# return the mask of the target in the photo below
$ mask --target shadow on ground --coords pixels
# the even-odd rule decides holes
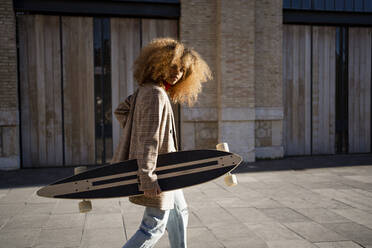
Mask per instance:
[[[355,166],[372,165],[372,153],[367,154],[354,154],[318,156],[286,157],[282,159],[268,160],[259,160],[255,162],[243,162],[238,168],[234,170],[234,173],[264,172],[267,171],[294,170],[300,170],[316,168],[341,167],[346,166]],[[74,168],[72,167],[66,167],[62,168],[44,168],[24,169],[13,171],[0,171],[0,188],[30,187],[33,186],[43,186],[49,184],[66,177],[72,176]],[[89,168],[95,168],[93,166]]]
[[[363,166],[372,165],[372,152],[367,154],[352,154],[332,155],[312,156],[290,157],[286,157],[282,159],[268,160],[259,160],[255,162],[246,162],[242,163],[239,167],[234,170],[234,173],[260,172],[269,171],[292,170],[300,170],[320,168],[338,167],[353,166]]]

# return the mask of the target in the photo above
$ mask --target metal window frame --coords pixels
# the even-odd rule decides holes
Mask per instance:
[[[372,13],[360,12],[352,12],[330,11],[323,11],[305,10],[283,9],[283,24],[296,24],[319,25],[335,25],[358,26],[372,26]]]
[[[83,0],[65,0],[67,1],[55,0],[44,1],[42,0],[14,0],[14,12],[29,12],[33,14],[73,15],[87,16],[111,16],[129,17],[179,19],[180,15],[180,4],[179,0],[112,0],[108,1],[98,0],[89,1]]]

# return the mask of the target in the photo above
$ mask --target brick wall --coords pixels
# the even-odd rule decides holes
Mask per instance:
[[[212,70],[214,79],[204,84],[202,93],[199,96],[199,100],[197,104],[191,108],[185,107],[181,107],[181,140],[182,149],[214,148],[218,141],[217,104],[218,97],[217,92],[217,58],[216,54],[217,50],[217,34],[216,17],[217,6],[216,1],[206,0],[183,0],[181,3],[180,38],[186,45],[194,48],[206,61]]]
[[[255,119],[255,145],[256,157],[261,158],[268,158],[281,157],[284,155],[282,137],[283,116],[282,83],[282,32],[283,28],[282,21],[282,0],[262,1],[256,1],[255,24],[255,110],[256,114]]]
[[[17,78],[16,80],[17,73],[16,56],[17,58],[16,49],[15,19],[11,0],[0,0],[0,68],[0,111],[9,111],[18,109],[17,104]]]
[[[283,157],[282,134],[282,121],[283,117],[282,98],[282,0],[267,1],[221,0],[182,0],[181,7],[180,32],[182,41],[198,50],[211,67],[214,73],[214,80],[206,84],[198,104],[193,108],[182,108],[181,123],[182,149],[203,148],[213,148],[219,142],[228,142],[231,151],[241,154],[246,161],[254,161],[256,157]]]
[[[0,83],[0,169],[10,169],[19,168],[19,137],[18,132],[19,128],[18,115],[18,104],[17,81],[17,62],[16,39],[15,17],[13,9],[13,4],[12,0],[0,0]]]

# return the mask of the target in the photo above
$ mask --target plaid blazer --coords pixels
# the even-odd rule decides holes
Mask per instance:
[[[119,144],[115,151],[114,156],[111,163],[119,162],[130,159],[137,159],[140,184],[139,188],[141,191],[154,188],[157,181],[157,176],[154,172],[156,165],[158,154],[173,152],[177,151],[177,138],[174,117],[172,107],[167,94],[164,89],[156,85],[150,84],[146,84],[139,87],[137,91],[132,95],[128,97],[125,101],[121,102],[114,112],[116,118],[119,122],[123,132],[120,138]],[[156,197],[145,197],[144,195],[131,197],[129,199],[132,203],[163,209],[173,209],[174,201],[172,192],[164,192]]]

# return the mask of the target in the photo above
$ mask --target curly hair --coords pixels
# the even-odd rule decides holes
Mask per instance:
[[[176,66],[178,70],[183,70],[183,75],[179,81],[172,87],[168,90],[171,100],[176,103],[186,103],[191,107],[197,99],[198,95],[201,90],[201,84],[211,79],[212,79],[212,74],[207,64],[195,50],[186,47],[180,42],[171,38],[159,38],[151,41],[147,46],[142,49],[140,54],[134,63],[134,78],[140,86],[141,85],[148,83],[158,84],[159,86],[163,86],[163,82],[170,78],[170,68]]]

